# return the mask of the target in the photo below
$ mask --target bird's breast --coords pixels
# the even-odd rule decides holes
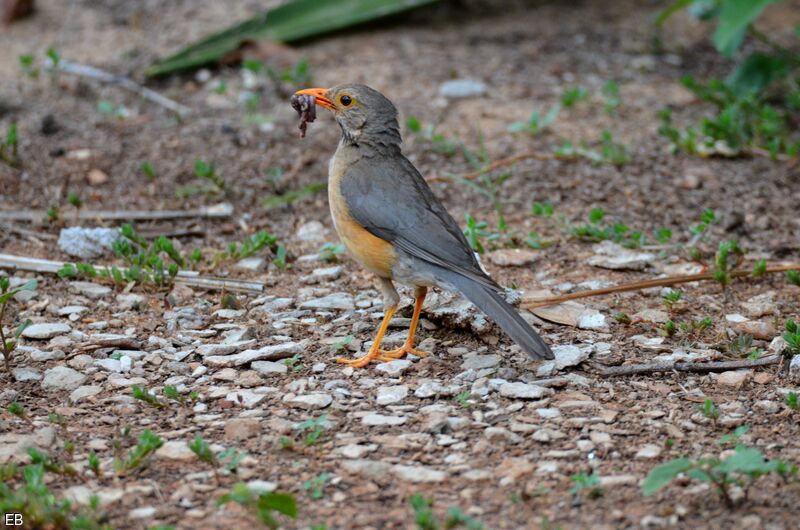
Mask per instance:
[[[335,155],[330,164],[329,171],[328,192],[330,209],[335,228],[341,240],[350,253],[366,268],[380,277],[392,279],[392,268],[398,256],[392,244],[372,234],[356,222],[350,214],[346,201],[341,192],[341,182],[346,176],[346,169],[337,163]]]

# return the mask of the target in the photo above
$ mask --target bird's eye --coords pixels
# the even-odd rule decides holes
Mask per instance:
[[[350,96],[346,95],[341,95],[343,96],[340,96],[339,100],[342,105],[346,107],[350,105],[352,103],[352,99]]]

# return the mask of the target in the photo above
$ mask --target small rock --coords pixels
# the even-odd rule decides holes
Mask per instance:
[[[236,268],[246,271],[253,272],[260,272],[264,270],[266,266],[266,262],[263,258],[259,257],[249,257],[239,260],[236,264]]]
[[[300,307],[301,309],[324,310],[331,310],[335,309],[340,310],[351,310],[355,309],[354,300],[351,294],[341,292],[336,292],[321,298],[312,299],[301,303]]]
[[[800,382],[800,355],[794,355],[790,362],[788,373],[789,373],[789,377],[792,381],[796,382]]]
[[[738,332],[746,334],[758,339],[767,340],[772,340],[778,333],[775,327],[769,322],[755,321],[744,321],[746,322],[741,322],[735,325],[734,328]]]
[[[736,389],[740,388],[749,380],[752,375],[753,371],[749,369],[745,370],[738,370],[726,371],[719,374],[716,381],[718,385]]]
[[[338,453],[347,458],[356,459],[361,458],[368,453],[373,451],[377,449],[377,446],[373,444],[369,445],[352,444],[348,444],[337,449]]]
[[[312,221],[302,225],[297,229],[296,236],[299,240],[307,242],[324,242],[326,238],[326,230],[323,224],[318,221]]]
[[[394,386],[382,386],[377,389],[377,396],[376,401],[378,405],[387,405],[402,402],[407,397],[409,390],[408,386],[404,385],[398,385]]]
[[[763,411],[769,414],[773,414],[777,413],[780,409],[779,403],[775,401],[769,400],[759,400],[754,403],[755,408]]]
[[[157,512],[157,508],[152,506],[146,506],[138,508],[129,511],[128,516],[132,519],[147,519],[155,516]]]
[[[777,309],[775,302],[775,291],[769,291],[756,296],[755,296],[740,304],[746,314],[751,318],[758,318],[774,314]]]
[[[226,422],[224,430],[224,439],[231,441],[235,441],[244,440],[256,436],[263,430],[260,421],[256,418],[234,418]]]
[[[641,447],[634,457],[637,459],[653,459],[659,457],[662,451],[662,447],[658,445],[654,444],[646,444],[645,446]]]
[[[103,389],[99,386],[90,385],[88,386],[80,386],[74,390],[72,392],[69,397],[70,401],[74,404],[78,404],[86,399],[101,393]]]
[[[14,368],[12,372],[15,380],[19,382],[30,381],[38,381],[42,379],[42,375],[40,371],[36,369],[29,367],[21,367],[17,368]]]
[[[412,361],[402,359],[381,363],[376,366],[375,370],[391,377],[395,377],[403,374],[412,366]]]
[[[268,387],[261,387],[261,389],[257,388],[252,390],[248,389],[244,389],[226,394],[225,399],[234,403],[239,404],[246,408],[252,408],[256,406],[266,399],[267,395],[264,390]],[[271,391],[275,389],[267,389]],[[263,390],[260,393],[259,390]]]
[[[197,458],[185,441],[171,440],[173,441],[166,441],[155,453],[156,458],[181,461],[186,462],[194,460]]]
[[[91,282],[81,281],[74,281],[69,283],[69,288],[70,292],[84,296],[91,299],[99,299],[105,297],[113,291],[109,287]]]
[[[656,258],[655,254],[644,252],[639,252],[627,249],[616,243],[609,241],[604,241],[593,246],[593,250],[597,254],[588,260],[589,265],[612,270],[643,270]]]
[[[284,362],[264,361],[256,361],[251,364],[251,368],[256,371],[261,375],[284,374],[288,372],[288,367]]]
[[[484,434],[489,441],[497,443],[498,442],[507,442],[513,444],[521,443],[522,438],[518,435],[504,428],[498,427],[489,427],[485,429]]]
[[[120,234],[118,229],[104,228],[95,228],[69,227],[61,230],[58,241],[59,248],[68,255],[80,258],[84,260],[89,260],[99,258],[112,249],[113,242],[119,238]]]
[[[333,281],[339,278],[343,271],[343,266],[331,266],[333,267],[318,268],[313,270],[311,274],[302,279],[303,283],[314,284],[324,282]]]
[[[276,490],[278,486],[276,483],[268,481],[255,479],[247,482],[247,488],[256,493],[265,493],[272,492]]]
[[[362,417],[362,424],[369,426],[395,426],[402,425],[407,422],[407,417],[403,416],[388,416],[375,413],[371,413]]]
[[[641,322],[656,324],[665,324],[670,318],[668,313],[664,311],[655,309],[645,309],[634,314],[631,318],[634,323]]]
[[[515,382],[513,383],[506,383],[500,386],[499,391],[500,395],[504,397],[518,399],[540,399],[553,393],[553,390],[532,384],[528,384],[520,382]]]
[[[294,397],[286,396],[283,398],[283,402],[295,408],[299,408],[307,410],[313,410],[325,408],[331,404],[333,400],[331,395],[324,393],[312,393],[312,394],[293,396]]]
[[[22,337],[30,339],[44,340],[54,338],[52,337],[69,333],[72,329],[69,325],[61,323],[37,323],[29,326],[23,330]]]
[[[533,263],[542,255],[541,252],[525,249],[499,249],[489,252],[486,256],[489,261],[498,266],[525,266]]]
[[[289,342],[281,344],[266,346],[257,350],[246,350],[240,353],[234,355],[214,356],[208,356],[203,359],[203,363],[213,368],[219,368],[237,366],[241,366],[254,361],[265,360],[270,360],[274,361],[290,357],[295,354],[302,353],[303,349],[302,345],[297,342]]]
[[[441,482],[445,480],[447,476],[445,472],[433,469],[423,466],[397,465],[392,466],[392,472],[399,478],[414,483],[422,483]]]
[[[65,366],[57,366],[46,371],[41,385],[44,390],[51,391],[71,391],[81,386],[86,379],[85,375],[70,368]]]
[[[462,362],[461,367],[462,370],[478,370],[495,367],[500,364],[501,358],[497,355],[470,355]]]
[[[487,87],[485,83],[470,79],[456,79],[446,81],[440,84],[438,92],[441,97],[453,99],[462,98],[482,96],[487,92]]]

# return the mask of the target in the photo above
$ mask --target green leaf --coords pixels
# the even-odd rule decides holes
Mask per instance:
[[[660,12],[658,16],[655,21],[656,26],[661,26],[673,15],[677,12],[693,3],[694,0],[677,0],[669,6]]]
[[[269,493],[264,493],[259,496],[258,503],[259,508],[262,509],[274,510],[291,518],[296,518],[298,514],[295,498],[289,493],[271,492]]]
[[[665,463],[651,470],[646,477],[642,487],[643,495],[650,496],[676,478],[679,474],[688,470],[693,466],[692,462],[687,458],[679,458]]]
[[[758,94],[768,87],[771,83],[784,77],[788,71],[788,65],[782,57],[757,53],[753,53],[739,65],[725,80],[725,84],[739,97]]]
[[[246,41],[267,40],[288,43],[341,29],[410,9],[433,3],[438,0],[341,0],[334,2],[327,0],[294,0],[283,4],[236,25],[191,44],[175,54],[151,66],[146,72],[147,77],[160,76],[201,66],[215,61],[221,57],[236,50]]]
[[[30,326],[33,322],[29,319],[26,319],[23,323],[18,326],[14,333],[14,338],[19,338],[25,329]]]
[[[730,57],[737,51],[743,40],[748,27],[762,12],[768,5],[778,0],[726,0],[722,4],[718,24],[713,36],[713,41],[717,49],[721,54]]]
[[[736,447],[735,454],[723,461],[717,468],[720,471],[725,473],[736,472],[748,473],[753,472],[765,471],[766,462],[762,454],[758,449],[751,447],[740,447]]]

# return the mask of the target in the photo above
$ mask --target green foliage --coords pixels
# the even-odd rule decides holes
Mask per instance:
[[[267,210],[290,205],[301,199],[321,192],[327,189],[327,182],[313,182],[295,190],[287,191],[281,194],[267,196],[263,199],[262,204]]]
[[[309,480],[303,482],[302,486],[304,490],[309,491],[309,496],[314,500],[319,500],[323,498],[325,485],[331,477],[330,473],[324,472],[313,479]]]
[[[606,82],[602,88],[602,93],[606,99],[606,102],[604,108],[608,114],[613,114],[621,104],[619,84],[615,80],[610,80]]]
[[[158,436],[146,428],[141,435],[135,447],[130,450],[124,459],[115,459],[114,468],[118,474],[123,475],[134,470],[147,463],[150,456],[159,448],[164,444],[163,440]]]
[[[27,414],[23,406],[15,401],[10,403],[7,409],[9,413],[25,421],[31,421]]]
[[[508,128],[510,132],[526,132],[532,135],[536,135],[545,130],[555,121],[561,109],[561,103],[555,105],[543,115],[538,111],[534,110],[530,116],[527,122],[517,121],[510,124]]]
[[[472,250],[481,254],[485,252],[490,245],[500,239],[501,235],[487,230],[489,224],[485,221],[477,221],[470,213],[465,214],[466,226],[464,230],[464,234]]]
[[[251,235],[243,240],[238,244],[232,242],[228,246],[225,257],[229,259],[242,259],[252,256],[261,250],[266,247],[273,248],[276,244],[278,240],[277,236],[271,234],[265,231],[260,231]]]
[[[798,466],[779,460],[766,460],[758,449],[742,445],[737,445],[734,454],[722,460],[718,458],[702,458],[695,461],[685,457],[675,459],[656,467],[646,477],[642,487],[645,496],[651,496],[683,473],[696,480],[713,484],[728,506],[732,508],[735,504],[730,494],[731,485],[744,489],[746,498],[747,489],[762,476],[774,474],[785,480],[798,474]]]
[[[151,393],[147,390],[137,385],[132,385],[132,394],[134,398],[150,405],[156,408],[164,408],[165,406],[155,395]]]
[[[800,403],[798,399],[798,394],[790,391],[787,395],[785,399],[785,403],[789,409],[797,411],[796,410],[800,409]]]
[[[465,390],[456,395],[455,399],[459,404],[463,408],[469,408],[473,405],[471,400],[472,394],[470,390]]]
[[[140,166],[140,169],[147,179],[149,181],[153,181],[155,178],[155,170],[152,164],[147,161],[143,161]]]
[[[335,350],[339,351],[343,350],[350,344],[351,344],[354,339],[354,335],[347,335],[341,340],[334,343],[334,346]]]
[[[278,492],[267,492],[259,493],[252,491],[245,483],[237,483],[230,491],[219,499],[218,506],[233,502],[241,505],[255,516],[266,526],[272,530],[276,530],[280,525],[277,517],[279,513],[294,520],[298,514],[297,505],[295,499],[291,494]]]
[[[668,310],[673,310],[676,305],[681,301],[682,296],[682,292],[678,290],[672,290],[672,289],[666,293],[663,298],[664,303]]]
[[[753,277],[758,277],[762,276],[766,273],[767,265],[765,258],[755,261],[752,273],[751,273]]]
[[[786,274],[787,280],[792,284],[796,286],[800,287],[800,273],[796,270],[790,270],[786,272]]]
[[[316,418],[311,418],[295,426],[294,429],[306,434],[303,440],[304,445],[308,447],[315,445],[318,443],[324,434],[324,426],[328,416],[324,414]]]
[[[25,75],[32,79],[37,79],[39,75],[39,70],[35,63],[35,57],[31,54],[24,54],[17,57],[21,68]]]
[[[589,96],[588,91],[582,86],[567,88],[562,94],[561,99],[561,103],[564,107],[568,108],[573,106],[579,102],[586,100]]]
[[[677,331],[677,328],[675,322],[669,318],[662,326],[662,332],[664,336],[671,337],[675,335]]]
[[[743,252],[735,241],[722,241],[719,245],[715,260],[713,272],[714,278],[723,288],[727,287],[730,280],[730,273],[743,256]],[[740,258],[735,264],[730,261],[733,256]]]
[[[290,68],[284,70],[278,71],[268,67],[264,68],[267,74],[275,83],[285,82],[288,83],[297,89],[311,85],[313,80],[308,61],[302,58]]]
[[[345,247],[343,243],[337,243],[327,242],[321,247],[319,251],[320,257],[323,261],[330,262],[338,262],[340,255],[344,254],[345,251]]]
[[[199,184],[192,184],[176,188],[176,196],[179,198],[186,198],[198,194],[213,195],[217,195],[228,192],[227,184],[222,176],[218,174],[215,165],[211,162],[196,159],[194,168],[195,176],[203,183]]]
[[[699,412],[704,416],[709,419],[715,421],[719,418],[721,413],[711,399],[706,399],[703,404],[698,407]]]
[[[589,214],[587,224],[573,226],[570,231],[572,236],[584,241],[591,242],[597,242],[605,240],[610,240],[628,248],[637,248],[646,243],[646,237],[641,231],[632,231],[629,226],[623,223],[608,224],[603,222],[605,218],[605,211],[601,208],[593,208]]]
[[[123,119],[129,116],[129,111],[125,107],[121,105],[117,105],[110,101],[106,100],[99,100],[97,107],[98,111],[102,113],[118,119]]]
[[[414,494],[408,499],[414,513],[414,521],[417,526],[418,530],[439,530],[441,527],[438,519],[433,511],[433,498],[427,498],[420,494]],[[457,506],[453,506],[447,510],[445,522],[443,528],[448,529],[459,528],[463,527],[469,530],[484,530],[485,526],[478,520],[466,514]]]
[[[16,327],[12,337],[6,337],[4,330],[6,312],[14,296],[23,291],[32,291],[36,289],[38,284],[36,280],[31,280],[18,287],[11,288],[10,278],[4,276],[0,276],[0,349],[3,355],[6,371],[11,375],[11,358],[13,353],[17,346],[17,341],[27,327],[32,323],[30,319],[27,319]]]
[[[416,142],[419,142],[429,146],[435,151],[446,156],[453,156],[458,150],[459,144],[449,139],[443,134],[435,131],[435,125],[431,124],[424,127],[418,119],[412,115],[407,118],[406,125],[412,134]]]
[[[786,332],[782,335],[789,348],[789,353],[796,355],[800,354],[800,327],[795,321],[790,319],[786,322],[785,326]]]
[[[574,474],[570,478],[570,480],[576,483],[570,491],[570,494],[577,495],[585,491],[590,499],[595,499],[601,497],[604,493],[604,489],[600,487],[600,479],[596,472],[589,475],[585,473]]]
[[[537,202],[533,202],[531,210],[533,215],[539,217],[553,217],[554,209],[551,203],[547,202],[543,203]]]

